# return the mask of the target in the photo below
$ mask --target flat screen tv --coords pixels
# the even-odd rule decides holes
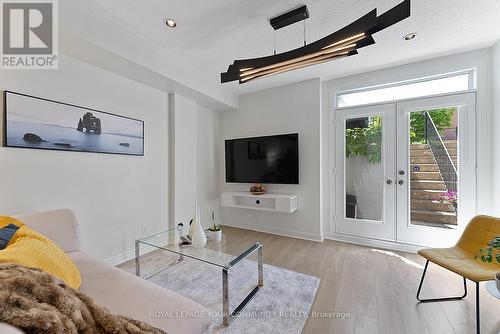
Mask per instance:
[[[225,143],[226,182],[235,183],[251,183],[286,184],[299,184],[298,140],[298,134],[287,134],[281,135],[226,140]]]

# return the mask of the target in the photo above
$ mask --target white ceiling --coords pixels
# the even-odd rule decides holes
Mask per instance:
[[[272,54],[274,31],[268,22],[269,18],[306,3],[310,12],[310,19],[306,22],[307,41],[315,41],[345,26],[376,7],[379,15],[398,4],[400,0],[208,0],[88,0],[85,4],[104,15],[112,17],[145,37],[162,45],[191,63],[198,70],[213,79],[214,84],[220,85],[220,76],[235,59],[252,58]],[[359,55],[254,81],[240,85],[236,82],[222,85],[231,92],[240,94],[315,77],[326,79],[336,78],[389,66],[411,62],[432,57],[490,46],[500,39],[500,0],[412,0],[411,17],[375,35],[376,44],[362,49]],[[302,46],[302,23],[281,29],[277,33],[278,53]],[[176,19],[178,26],[174,29],[166,28],[162,22],[166,17]],[[417,38],[409,42],[403,41],[402,36],[410,32],[418,32]]]

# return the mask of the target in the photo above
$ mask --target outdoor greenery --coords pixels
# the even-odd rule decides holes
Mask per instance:
[[[346,157],[349,157],[358,155],[367,157],[370,163],[375,164],[381,162],[382,145],[382,117],[380,116],[369,117],[368,127],[364,128],[358,128],[346,129]]]
[[[382,146],[382,116],[374,116],[368,118],[368,126],[363,128],[350,128],[346,129],[346,157],[359,156],[366,156],[370,163],[375,164],[381,163]],[[425,143],[425,113],[413,112],[410,116],[410,139],[412,144]],[[457,111],[456,108],[445,108],[428,111],[439,132],[442,133],[444,129],[449,128],[452,124],[453,115]]]
[[[412,144],[425,143],[425,112],[413,112],[410,116],[410,139]],[[439,109],[428,111],[438,131],[441,133],[444,129],[449,128],[452,124],[452,120],[453,116],[456,111],[456,108],[446,108],[442,109]]]

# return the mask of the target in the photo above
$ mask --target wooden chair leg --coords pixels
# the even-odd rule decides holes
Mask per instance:
[[[467,286],[465,277],[463,277],[464,287],[464,293],[462,296],[452,297],[439,298],[423,299],[420,296],[421,291],[425,276],[428,268],[429,260],[427,260],[424,269],[423,273],[418,289],[416,298],[421,302],[439,302],[443,301],[460,300],[466,297],[467,295]]]

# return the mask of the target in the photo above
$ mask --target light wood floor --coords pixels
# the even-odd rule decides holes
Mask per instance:
[[[351,333],[384,334],[411,333],[421,334],[428,333],[459,333],[468,334],[475,333],[475,286],[469,282],[468,289],[469,293],[465,300],[436,303],[418,304],[415,295],[425,262],[419,255],[371,248],[327,240],[321,243],[226,227],[225,229],[229,248],[233,245],[238,248],[242,242],[261,241],[264,245],[264,263],[319,277],[321,281],[312,310],[318,312],[343,312],[351,314],[349,318],[333,319],[309,318],[303,332],[313,334],[324,333],[347,334]],[[434,265],[430,265],[423,289],[423,297],[436,297],[462,294],[462,279],[456,275]],[[481,284],[480,292],[481,304],[481,323],[482,333],[500,333],[500,301],[491,296]]]

